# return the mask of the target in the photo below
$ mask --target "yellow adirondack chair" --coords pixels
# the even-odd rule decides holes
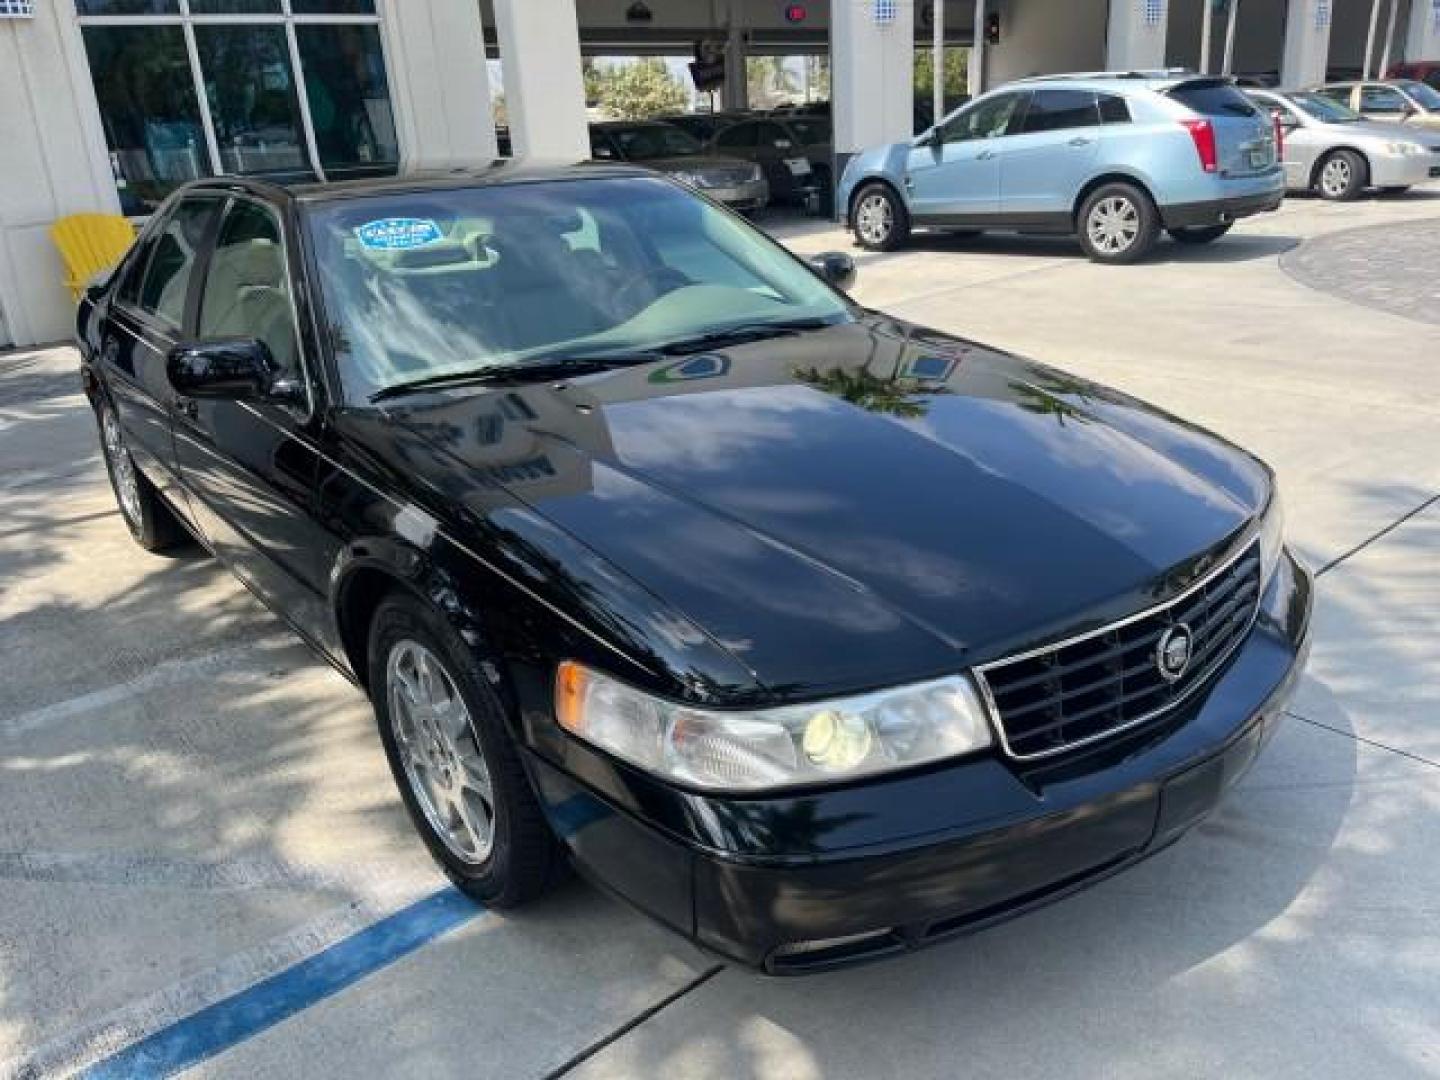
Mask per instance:
[[[50,229],[50,234],[63,260],[66,273],[65,284],[74,300],[78,300],[86,284],[95,274],[117,264],[136,236],[134,225],[123,216],[107,214],[86,213],[67,216],[55,222]]]

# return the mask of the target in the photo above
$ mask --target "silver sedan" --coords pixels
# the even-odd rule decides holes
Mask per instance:
[[[1399,192],[1419,183],[1440,179],[1440,134],[1394,123],[1370,121],[1321,92],[1256,90],[1245,91],[1255,103],[1274,112],[1284,133],[1283,162],[1289,191],[1315,192],[1325,199],[1344,201],[1357,198],[1367,187]]]

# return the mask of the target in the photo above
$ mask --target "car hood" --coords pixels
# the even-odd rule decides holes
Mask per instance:
[[[768,690],[795,694],[856,689],[961,667],[1137,609],[1177,590],[1235,546],[1268,496],[1266,467],[1213,436],[1083,380],[934,332],[879,318],[554,383],[450,390],[408,402],[393,418],[443,453],[411,456],[447,473],[430,484],[464,501],[473,515],[494,514],[499,493],[572,537],[730,652]]]
[[[662,172],[692,172],[713,168],[749,168],[752,163],[733,157],[706,155],[683,155],[681,156],[653,159],[635,160],[633,163]]]

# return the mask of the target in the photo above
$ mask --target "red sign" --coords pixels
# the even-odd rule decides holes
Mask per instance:
[[[808,16],[807,8],[802,4],[789,4],[785,10],[785,17],[788,22],[794,24],[804,22]]]

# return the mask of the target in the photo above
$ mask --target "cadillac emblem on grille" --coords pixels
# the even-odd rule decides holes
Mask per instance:
[[[1177,681],[1185,672],[1192,656],[1192,634],[1190,628],[1184,623],[1177,623],[1166,630],[1157,643],[1156,654],[1156,664],[1161,677],[1170,682]]]

